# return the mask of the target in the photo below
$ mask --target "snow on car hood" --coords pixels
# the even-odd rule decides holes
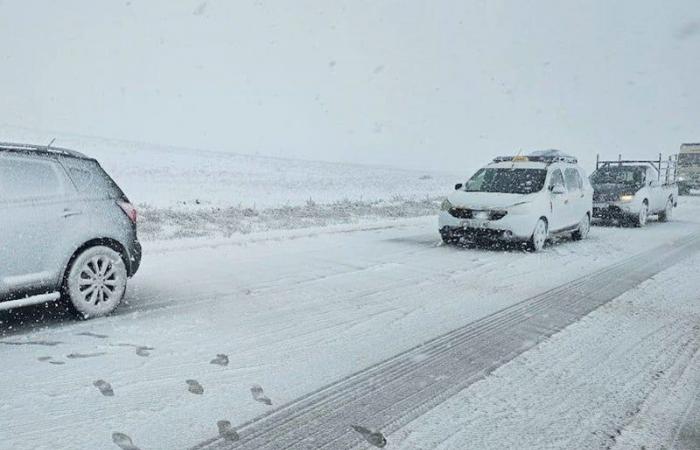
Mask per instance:
[[[447,197],[449,202],[456,207],[475,209],[483,209],[506,208],[521,202],[527,201],[531,198],[531,194],[513,194],[485,192],[477,192],[455,191]]]

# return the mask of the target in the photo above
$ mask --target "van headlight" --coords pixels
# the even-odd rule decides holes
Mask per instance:
[[[448,211],[453,208],[453,205],[449,202],[450,201],[446,199],[442,202],[441,206],[441,210],[446,211]]]
[[[619,201],[623,203],[628,203],[633,201],[634,199],[634,195],[628,194],[624,194],[619,197]]]

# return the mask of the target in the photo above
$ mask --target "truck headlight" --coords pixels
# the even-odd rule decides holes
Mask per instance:
[[[619,198],[619,201],[623,203],[628,203],[633,201],[634,199],[634,195],[626,194],[625,195],[621,195]]]
[[[441,210],[446,211],[448,211],[453,208],[453,205],[449,202],[450,201],[446,199],[442,202],[441,206]]]

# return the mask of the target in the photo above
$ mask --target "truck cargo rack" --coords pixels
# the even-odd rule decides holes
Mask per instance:
[[[599,154],[596,155],[596,170],[603,167],[608,167],[628,165],[632,165],[647,164],[656,169],[658,176],[658,181],[663,182],[663,184],[672,184],[676,182],[677,162],[677,157],[669,156],[668,160],[664,160],[662,155],[660,152],[658,160],[623,160],[621,154],[619,155],[617,160],[601,160]]]

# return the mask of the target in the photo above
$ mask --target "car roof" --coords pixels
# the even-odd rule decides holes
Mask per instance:
[[[32,152],[55,155],[59,155],[82,159],[93,159],[79,152],[73,150],[47,145],[39,145],[15,143],[4,143],[0,142],[0,151],[19,152]]]

